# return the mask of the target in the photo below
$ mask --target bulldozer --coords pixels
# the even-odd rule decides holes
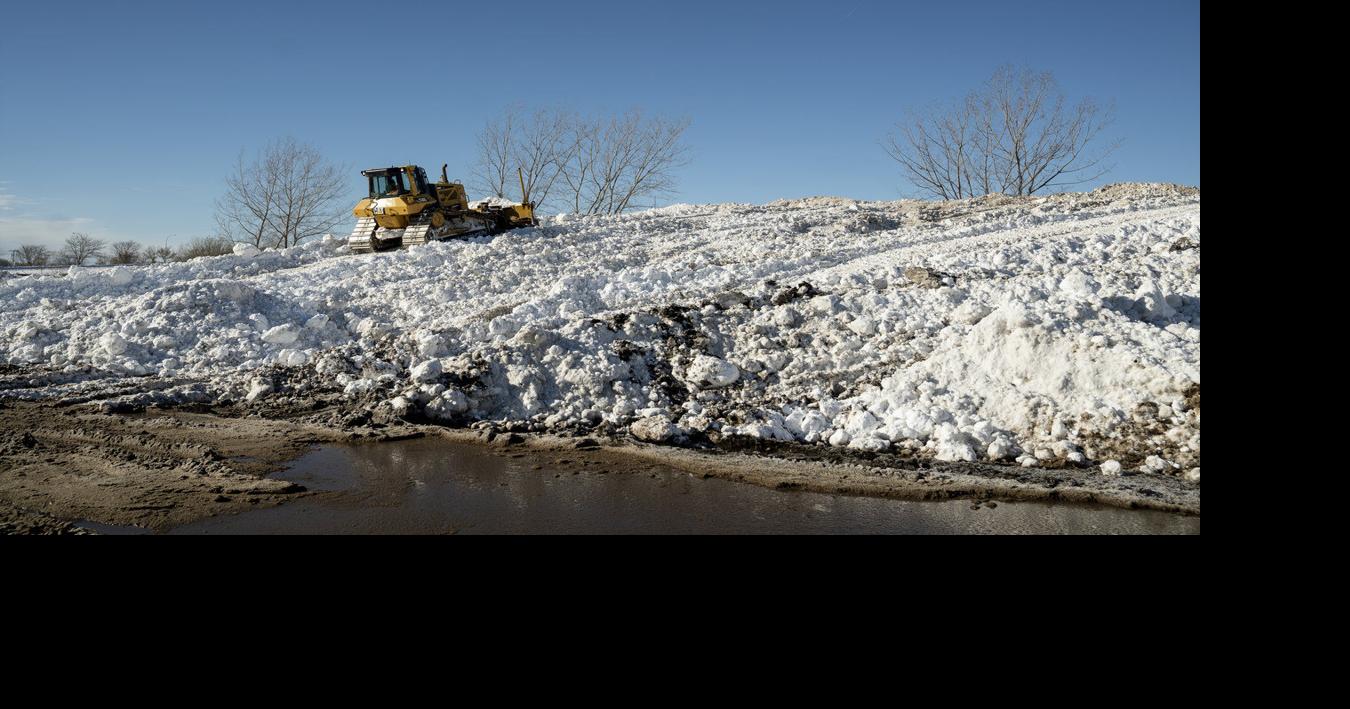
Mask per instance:
[[[443,163],[440,182],[429,183],[422,167],[411,165],[363,170],[361,174],[368,179],[369,196],[358,202],[352,211],[358,221],[348,240],[351,251],[355,253],[382,251],[464,236],[499,233],[511,229],[537,225],[533,204],[526,195],[523,177],[518,171],[525,200],[519,204],[490,199],[469,203],[462,183],[448,180],[447,165]]]

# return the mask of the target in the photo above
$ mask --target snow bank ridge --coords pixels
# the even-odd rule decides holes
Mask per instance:
[[[944,203],[870,202],[825,198],[752,205],[682,205],[613,217],[573,217],[542,227],[367,256],[349,256],[340,240],[328,239],[281,251],[238,248],[232,255],[137,268],[89,269],[0,281],[0,359],[19,369],[0,383],[0,396],[59,397],[97,390],[154,392],[154,402],[211,399],[271,404],[327,392],[376,411],[456,422],[485,419],[525,420],[557,429],[630,428],[655,441],[744,436],[882,451],[899,450],[946,460],[1009,460],[1025,464],[1118,462],[1180,474],[1199,465],[1199,193],[1166,186],[1126,185],[1080,194],[1033,199],[991,198]]]

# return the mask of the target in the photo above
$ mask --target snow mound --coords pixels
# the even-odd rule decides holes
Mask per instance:
[[[488,208],[502,208],[507,207],[518,206],[522,203],[499,197],[490,197],[478,200],[469,203],[469,209],[482,210]]]
[[[820,196],[761,205],[679,205],[610,217],[560,217],[548,227],[429,244],[387,254],[351,255],[336,238],[278,250],[236,249],[236,253],[184,263],[20,276],[0,281],[0,362],[19,369],[0,376],[0,397],[96,399],[98,390],[157,402],[227,400],[262,406],[321,393],[345,399],[353,407],[453,423],[511,419],[549,429],[630,431],[653,440],[742,436],[911,454],[945,460],[990,460],[1025,465],[1098,465],[1182,475],[1199,468],[1200,294],[1200,206],[1198,190],[1167,185],[1120,184],[1085,193],[1019,199],[998,195],[951,202],[871,202]]]

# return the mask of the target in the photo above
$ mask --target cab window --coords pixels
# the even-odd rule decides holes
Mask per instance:
[[[392,174],[379,174],[370,176],[370,197],[376,199],[383,197],[396,196],[406,193],[407,189],[402,172]]]

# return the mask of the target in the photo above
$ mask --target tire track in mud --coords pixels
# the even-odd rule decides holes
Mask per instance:
[[[36,533],[69,531],[69,521],[86,519],[105,524],[162,529],[199,518],[278,504],[306,492],[303,488],[284,481],[263,477],[316,442],[344,439],[337,434],[278,421],[255,419],[224,420],[182,412],[163,412],[159,415],[130,416],[102,414],[88,407],[56,408],[23,402],[0,402],[0,531]]]

